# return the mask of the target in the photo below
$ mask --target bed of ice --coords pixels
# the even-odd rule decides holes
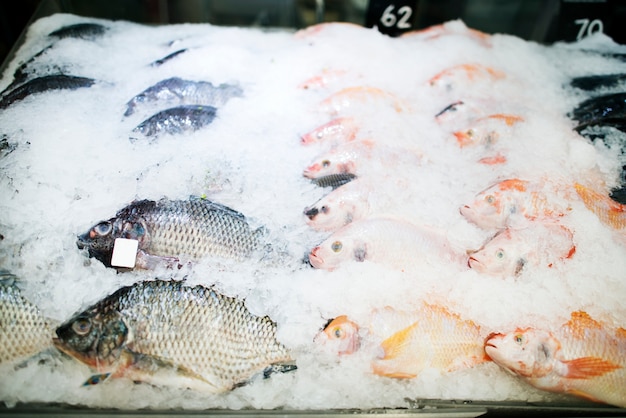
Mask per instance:
[[[302,178],[302,171],[328,144],[301,145],[299,136],[331,120],[318,103],[346,86],[372,85],[398,96],[406,108],[402,113],[379,103],[358,114],[375,142],[420,150],[424,163],[417,167],[372,162],[384,166],[372,177],[383,191],[398,185],[398,210],[415,222],[446,229],[449,239],[466,249],[477,249],[492,233],[469,224],[457,210],[489,185],[506,178],[545,180],[565,186],[591,179],[615,186],[622,164],[617,150],[594,144],[572,131],[574,123],[565,116],[584,96],[566,86],[570,77],[623,71],[623,64],[588,50],[625,53],[626,49],[600,34],[573,44],[540,45],[507,35],[492,35],[486,43],[467,35],[462,21],[445,23],[451,34],[427,40],[417,37],[389,38],[372,29],[332,24],[317,33],[307,34],[194,24],[151,27],[122,21],[112,22],[61,14],[37,20],[0,79],[0,91],[10,84],[16,67],[53,42],[46,34],[65,25],[92,20],[110,27],[105,36],[94,40],[61,39],[32,66],[44,75],[54,71],[97,79],[93,87],[34,95],[0,112],[0,132],[15,149],[0,156],[0,266],[21,277],[23,293],[49,317],[62,321],[122,286],[151,277],[187,277],[188,282],[213,285],[228,295],[243,297],[254,314],[268,315],[278,323],[278,338],[293,351],[299,370],[254,381],[229,393],[209,396],[184,390],[155,387],[118,378],[90,387],[79,386],[91,374],[85,365],[49,354],[22,367],[5,369],[0,376],[0,400],[11,406],[19,402],[56,403],[128,409],[206,408],[321,409],[406,407],[409,399],[460,399],[498,401],[544,401],[569,399],[532,389],[490,363],[447,374],[430,369],[411,381],[372,376],[367,358],[359,354],[337,358],[312,341],[327,320],[341,314],[366,322],[371,309],[386,306],[409,310],[426,301],[443,304],[488,332],[524,326],[558,326],[567,320],[571,311],[582,309],[598,320],[626,324],[626,249],[578,199],[571,199],[572,214],[561,221],[575,232],[576,256],[553,268],[541,268],[504,280],[445,265],[419,264],[416,273],[400,273],[372,263],[353,263],[332,272],[313,269],[301,259],[329,233],[314,231],[305,224],[302,210],[329,192]],[[202,195],[238,210],[271,232],[277,247],[290,255],[281,265],[238,264],[217,268],[207,261],[178,271],[116,273],[77,250],[75,236],[136,199],[184,199],[191,195]],[[126,101],[155,82],[171,77],[241,85],[245,95],[222,105],[212,125],[193,133],[129,142],[130,131],[150,114],[123,116]],[[460,126],[437,124],[433,116],[451,102],[470,97],[483,104],[485,112],[523,115],[525,127],[503,144],[509,162],[499,165],[476,164],[478,149],[460,149],[451,133]],[[442,70],[463,63],[478,63],[501,70],[507,77],[492,84],[462,80],[453,91],[430,86],[427,81]],[[298,88],[305,79],[341,69],[325,86],[307,89]],[[184,47],[188,51],[156,68],[148,64]]]

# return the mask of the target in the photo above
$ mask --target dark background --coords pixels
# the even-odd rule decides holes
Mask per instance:
[[[250,26],[304,27],[320,21],[348,21],[361,24],[375,25],[383,10],[390,4],[394,4],[397,11],[400,5],[410,5],[413,9],[409,30],[421,28],[459,18],[463,20],[469,27],[489,33],[508,33],[533,41],[549,43],[559,40],[574,41],[580,33],[581,25],[575,22],[586,19],[590,22],[601,20],[605,33],[621,44],[626,44],[626,1],[622,0],[379,0],[360,1],[364,6],[359,9],[357,0],[325,0],[323,9],[316,9],[316,0],[205,0],[199,1],[169,0],[0,0],[0,64],[4,61],[41,3],[40,17],[57,12],[69,12],[80,15],[114,19],[122,19],[145,23],[159,23],[206,22],[216,24]]]

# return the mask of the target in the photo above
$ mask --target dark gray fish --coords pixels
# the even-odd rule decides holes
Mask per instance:
[[[222,295],[211,288],[202,286],[187,286],[179,281],[142,281],[129,287],[124,287],[70,319],[56,330],[57,337],[53,342],[58,349],[92,368],[97,374],[88,380],[87,385],[97,384],[106,379],[124,376],[136,381],[191,389],[211,393],[221,393],[245,384],[255,375],[262,373],[266,376],[273,371],[288,371],[296,369],[289,352],[276,338],[276,324],[267,316],[262,317],[251,314],[242,300]]]
[[[95,83],[95,79],[59,74],[39,77],[31,80],[17,87],[3,96],[0,102],[0,109],[4,109],[16,102],[22,100],[30,95],[42,93],[52,90],[74,90],[80,88],[89,87]]]
[[[310,180],[315,184],[320,187],[331,187],[333,190],[353,180],[357,177],[355,174],[349,173],[341,173],[337,174],[333,174]]]
[[[45,48],[26,61],[20,64],[14,73],[13,80],[10,85],[5,88],[1,93],[0,91],[0,97],[4,96],[6,93],[14,88],[18,85],[26,81],[29,76],[33,71],[29,71],[29,66],[34,62],[42,55],[48,51],[53,45],[50,45]],[[59,67],[55,67],[55,70],[59,71]]]
[[[593,75],[574,78],[570,83],[572,87],[587,91],[617,87],[626,83],[626,74],[605,74],[603,75]]]
[[[626,118],[626,93],[616,93],[596,97],[586,100],[581,103],[570,113],[570,117],[580,123],[574,129],[580,131],[589,126],[597,125],[602,126],[613,126],[619,129],[624,127]]]
[[[66,38],[76,38],[88,40],[92,40],[104,34],[107,29],[105,26],[95,23],[79,23],[65,26],[52,32],[47,36],[61,39]]]
[[[78,237],[77,246],[88,250],[89,255],[110,266],[116,238],[134,239],[138,241],[137,261],[136,268],[152,268],[161,262],[177,262],[180,256],[196,260],[208,256],[239,260],[249,258],[261,245],[261,238],[265,232],[264,228],[252,229],[243,215],[226,206],[204,199],[192,198],[188,200],[174,200],[162,199],[158,201],[147,200],[135,201],[108,220],[100,222]]]
[[[192,132],[210,124],[216,116],[217,109],[215,107],[203,105],[184,105],[160,111],[144,121],[132,130],[138,132],[147,137],[156,137],[162,134],[178,134],[186,132]],[[131,137],[131,140],[138,139]]]
[[[157,67],[172,59],[181,54],[187,51],[187,49],[182,49],[177,51],[176,51],[160,59],[156,60],[149,65],[152,67]]]
[[[215,87],[211,82],[185,80],[177,77],[173,77],[159,82],[143,91],[134,97],[127,103],[127,108],[123,116],[130,116],[138,110],[137,108],[142,106],[152,108],[156,106],[163,107],[166,105],[182,105],[187,104],[208,105],[216,107],[220,107],[233,97],[242,97],[243,91],[239,86],[228,84],[221,84]]]

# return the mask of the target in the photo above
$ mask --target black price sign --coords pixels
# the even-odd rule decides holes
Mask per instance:
[[[391,36],[397,36],[403,33],[414,29],[415,23],[417,0],[370,0],[366,16],[365,26],[370,27],[376,26],[380,32]]]
[[[556,37],[556,40],[577,41],[597,33],[608,33],[613,18],[612,7],[613,6],[609,0],[561,0]]]

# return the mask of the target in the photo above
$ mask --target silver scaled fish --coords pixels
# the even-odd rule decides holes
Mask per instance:
[[[52,338],[54,334],[54,328],[57,324],[43,315],[37,307],[21,295],[14,276],[6,271],[0,269],[0,365],[9,364],[16,364],[52,347]]]
[[[169,200],[164,198],[158,201],[147,200],[135,201],[117,212],[114,217],[98,223],[83,234],[78,236],[77,244],[80,249],[87,249],[90,257],[94,257],[108,266],[112,266],[112,257],[117,238],[136,240],[138,248],[135,267],[148,269],[153,268],[162,262],[175,263],[182,259],[197,260],[206,256],[242,261],[250,257],[261,245],[261,238],[264,233],[265,228],[252,229],[243,215],[223,205],[205,199],[193,198],[186,200]]]
[[[126,377],[135,381],[180,388],[188,388],[208,393],[221,393],[245,384],[256,375],[262,373],[266,376],[275,371],[284,372],[297,369],[288,351],[276,338],[276,324],[268,317],[256,316],[249,312],[243,301],[222,295],[211,288],[200,286],[189,287],[180,281],[142,281],[128,287],[124,287],[70,319],[56,330],[55,347],[97,371],[85,384],[96,384],[108,378]]]

